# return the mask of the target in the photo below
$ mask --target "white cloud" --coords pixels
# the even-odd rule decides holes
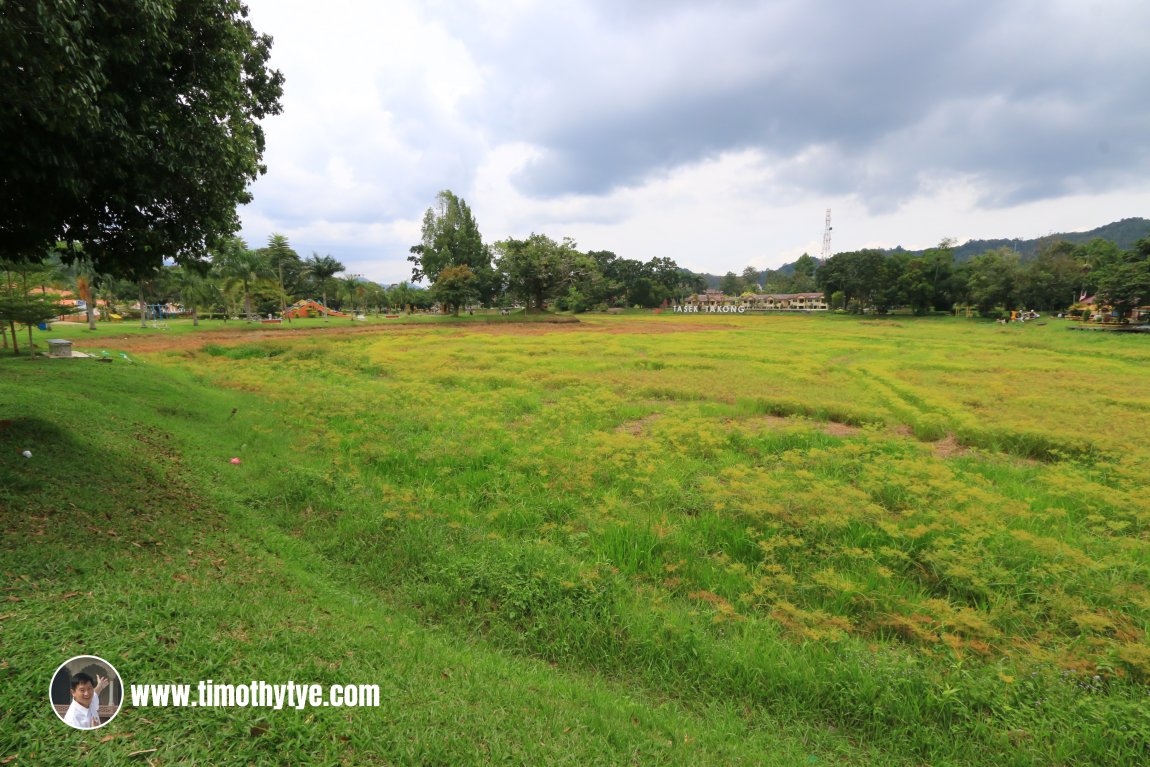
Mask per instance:
[[[820,249],[824,209],[836,210],[835,251],[872,245],[922,247],[945,237],[1026,236],[1095,225],[1146,212],[1150,188],[1150,155],[1144,139],[1150,111],[1143,94],[1150,50],[1139,41],[1150,20],[1150,7],[1140,2],[1011,4],[973,2],[837,4],[826,0],[763,2],[508,0],[367,3],[249,0],[256,29],[274,35],[273,62],[287,77],[283,114],[266,121],[269,172],[253,189],[256,200],[243,214],[248,241],[262,243],[272,231],[286,233],[300,252],[330,253],[369,277],[390,282],[408,277],[407,248],[418,240],[420,216],[440,189],[449,188],[469,200],[486,241],[541,231],[641,260],[667,255],[692,268],[717,272],[777,264]]]

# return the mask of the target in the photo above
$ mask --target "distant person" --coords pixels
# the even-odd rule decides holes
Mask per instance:
[[[101,723],[99,715],[99,693],[109,685],[109,679],[98,675],[96,682],[88,674],[81,672],[74,675],[71,679],[71,694],[73,699],[63,720],[71,726],[80,729],[87,729],[99,727]]]

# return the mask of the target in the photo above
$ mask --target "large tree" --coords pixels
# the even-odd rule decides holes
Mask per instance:
[[[1133,249],[1123,254],[1119,260],[1108,264],[1101,268],[1097,276],[1098,288],[1097,296],[1099,304],[1109,306],[1120,318],[1124,318],[1133,308],[1150,304],[1150,238],[1144,238],[1136,243]]]
[[[1023,265],[1019,289],[1021,301],[1028,308],[1046,310],[1061,310],[1076,302],[1086,271],[1085,266],[1079,256],[1082,247],[1065,240],[1040,244],[1036,257]]]
[[[902,251],[893,253],[881,259],[878,263],[878,277],[870,296],[870,304],[878,313],[883,314],[909,302],[906,279],[906,273],[912,261],[910,254]]]
[[[746,284],[742,277],[736,274],[732,271],[728,271],[721,279],[719,284],[719,288],[725,295],[732,296],[738,296],[742,294],[746,288]]]
[[[835,292],[842,291],[848,304],[852,301],[856,302],[855,306],[860,310],[873,304],[882,281],[884,266],[884,254],[880,250],[866,249],[855,252],[844,252],[835,254],[819,267],[816,276],[818,286],[829,297]]]
[[[927,314],[934,307],[936,292],[932,281],[933,265],[928,258],[911,258],[906,260],[898,274],[895,294],[900,302],[910,306],[915,314]],[[891,260],[902,257],[898,254],[892,254]]]
[[[978,311],[985,316],[991,315],[998,307],[1008,311],[1018,308],[1019,299],[1018,290],[1021,274],[1018,255],[1009,248],[1005,247],[983,253],[964,265],[967,277],[967,294],[969,302],[977,307]]]
[[[623,261],[613,251],[602,251],[591,251],[586,254],[593,262],[596,268],[588,284],[580,288],[587,300],[593,304],[603,304],[607,306],[615,306],[621,302],[625,304],[626,288],[619,266]]]
[[[420,243],[411,247],[408,259],[413,265],[412,279],[419,282],[426,278],[432,284],[436,283],[442,271],[451,267],[466,266],[472,270],[479,300],[488,303],[497,286],[490,249],[484,245],[474,217],[466,202],[448,189],[437,194],[436,204],[424,213]]]
[[[926,250],[920,259],[916,259],[915,262],[922,262],[919,268],[924,276],[928,275],[933,294],[931,307],[936,310],[950,310],[965,287],[961,279],[956,276],[954,251],[955,241],[951,238],[943,238],[937,247]]]
[[[562,294],[596,268],[594,260],[577,250],[575,242],[568,238],[559,243],[544,235],[534,233],[524,240],[509,239],[498,242],[495,246],[500,255],[498,266],[505,279],[508,291],[513,295],[525,300],[528,309],[542,310],[546,300]]]
[[[1112,241],[1096,238],[1080,246],[1076,252],[1076,258],[1082,264],[1084,271],[1081,289],[1081,294],[1090,295],[1096,292],[1098,288],[1098,278],[1106,272],[1107,267],[1122,261],[1123,254],[1120,248]]]
[[[58,240],[83,243],[84,254],[97,272],[138,275],[158,268],[166,257],[182,262],[205,262],[210,251],[240,227],[235,206],[250,200],[249,183],[266,170],[261,162],[265,141],[258,120],[281,111],[282,74],[267,67],[272,38],[257,33],[247,19],[247,8],[237,0],[182,0],[178,3],[137,0],[23,0],[3,3],[0,19],[0,147],[0,246],[9,257],[35,258]]]
[[[436,300],[440,302],[444,312],[451,311],[455,316],[459,316],[460,309],[474,300],[478,294],[475,275],[469,266],[465,265],[447,267],[441,272],[432,289],[432,293]]]
[[[793,264],[792,272],[786,280],[785,290],[779,292],[793,292],[798,293],[813,292],[816,286],[815,274],[819,265],[819,261],[805,252]],[[764,276],[764,282],[769,284],[770,280]]]
[[[667,300],[679,303],[691,293],[691,274],[679,267],[675,261],[668,257],[654,257],[645,264],[660,293],[657,299],[661,302]]]

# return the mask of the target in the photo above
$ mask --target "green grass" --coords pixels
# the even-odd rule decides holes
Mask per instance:
[[[636,314],[529,332],[441,327],[344,339],[299,334],[253,343],[211,342],[196,351],[143,355],[135,366],[23,359],[0,362],[0,508],[5,509],[0,568],[13,584],[0,621],[0,755],[36,764],[140,762],[126,754],[152,748],[155,764],[280,763],[305,743],[319,764],[591,763],[1131,764],[1147,758],[1150,508],[1146,491],[1150,394],[1141,376],[1150,353],[1143,338],[1064,333],[1061,326],[1014,328],[944,320],[860,322],[837,317],[673,317]],[[131,681],[379,682],[383,709],[305,711],[126,709],[106,730],[132,734],[103,743],[56,723],[38,692],[61,660],[84,651],[107,657]]]

